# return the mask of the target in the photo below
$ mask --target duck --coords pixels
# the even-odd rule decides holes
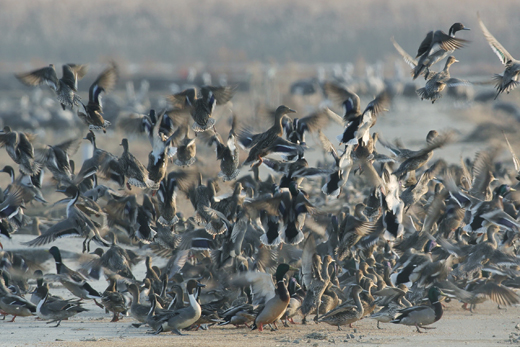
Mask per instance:
[[[463,85],[470,85],[471,82],[457,78],[451,77],[449,71],[450,66],[459,61],[453,56],[449,56],[446,62],[444,69],[438,73],[430,74],[425,86],[426,87],[421,88],[416,91],[417,95],[421,98],[421,100],[427,99],[432,101],[432,105],[438,98],[439,100],[442,96],[441,92],[447,87],[453,87]]]
[[[305,281],[306,294],[301,305],[301,312],[303,317],[302,324],[306,324],[306,316],[314,312],[316,313],[314,320],[318,321],[319,314],[322,301],[322,297],[330,282],[329,266],[333,261],[332,257],[328,255],[323,258],[323,262],[319,255],[313,254],[310,260],[306,255],[302,263],[302,269],[304,272],[304,276],[308,277]],[[304,247],[304,252],[308,254],[305,250],[309,248],[315,241],[310,240]],[[313,273],[309,276],[305,276],[309,272]]]
[[[301,307],[306,293],[303,290],[295,278],[291,277],[288,284],[288,288],[290,296],[290,301],[285,313],[284,312],[283,318],[285,318],[284,325],[286,327],[288,327],[287,321],[291,322],[292,324],[296,324],[293,319],[298,313],[301,313]]]
[[[263,326],[267,324],[273,324],[277,329],[276,322],[282,317],[288,306],[290,301],[290,297],[286,285],[284,281],[284,277],[287,272],[295,269],[284,263],[278,265],[275,273],[276,287],[276,292],[269,294],[270,298],[265,300],[265,303],[262,309],[258,312],[251,329],[253,330],[258,329],[259,331],[263,331]]]
[[[225,223],[221,221],[219,217],[212,213],[211,204],[215,194],[215,190],[211,180],[208,181],[207,185],[202,185],[202,176],[199,174],[199,185],[193,185],[188,191],[188,195],[193,207],[196,211],[196,221],[205,225],[205,230],[211,235],[216,235],[223,234],[228,229]]]
[[[417,151],[411,152],[406,152],[405,156],[406,158],[392,174],[401,180],[406,176],[408,172],[415,171],[427,163],[433,156],[433,151],[446,145],[454,141],[455,133],[452,131],[447,131],[441,134],[434,130],[428,132],[426,139],[427,144],[428,145]],[[396,148],[383,141],[382,144],[391,150]]]
[[[296,144],[303,145],[306,143],[305,138],[305,132],[312,133],[325,128],[329,123],[332,120],[339,124],[343,124],[342,118],[328,108],[325,107],[302,118],[295,118],[291,121],[285,118],[283,122],[287,140]]]
[[[352,324],[358,321],[363,318],[364,312],[363,306],[359,296],[362,291],[363,291],[362,287],[358,285],[354,285],[351,290],[351,296],[354,300],[356,306],[347,305],[343,304],[337,307],[331,311],[321,316],[318,320],[318,322],[324,322],[331,325],[338,327],[338,330],[342,330],[340,326],[348,324],[352,329],[353,328]]]
[[[177,213],[177,190],[186,190],[186,187],[190,185],[194,177],[182,171],[178,172],[172,170],[161,182],[156,194],[158,205],[158,223],[164,226],[174,226],[179,220]]]
[[[87,282],[85,277],[78,272],[70,269],[63,263],[60,250],[58,247],[54,246],[49,249],[49,253],[53,256],[56,266],[56,271],[58,279],[66,289],[67,289],[74,295],[82,299],[90,299],[94,300],[95,304],[103,309],[103,306],[96,301],[101,299],[102,295],[97,291]]]
[[[281,138],[284,131],[282,123],[283,119],[290,113],[296,113],[296,111],[284,105],[280,105],[276,110],[274,124],[269,129],[262,133],[253,135],[249,130],[243,129],[239,136],[239,143],[245,148],[249,148],[250,149],[248,157],[242,165],[249,165],[257,160],[260,162],[256,165],[262,164],[262,157],[270,153],[288,153],[292,155],[300,153],[303,154],[303,148],[300,146]]]
[[[83,107],[84,112],[77,111],[78,117],[84,121],[86,125],[88,125],[90,130],[101,130],[106,134],[106,128],[112,124],[103,118],[103,108],[101,100],[102,93],[110,93],[114,88],[118,79],[118,70],[114,62],[110,66],[100,73],[89,89],[89,100],[87,105],[81,103]]]
[[[62,67],[63,74],[61,79],[58,79],[54,64],[50,64],[49,66],[28,72],[15,74],[16,78],[25,85],[34,86],[45,84],[51,88],[56,94],[56,96],[64,111],[68,107],[79,106],[81,99],[77,92],[77,81],[83,78],[86,74],[88,70],[88,65],[64,64]]]
[[[445,295],[437,286],[431,286],[428,292],[428,298],[431,304],[427,306],[415,306],[399,310],[399,315],[390,323],[412,326],[416,327],[417,332],[422,333],[420,328],[427,329],[434,329],[434,327],[424,327],[427,325],[433,324],[442,318],[443,312],[443,307],[439,300],[440,296]]]
[[[34,184],[30,176],[22,173],[16,180],[15,177],[15,172],[12,166],[6,165],[0,172],[8,173],[11,179],[11,185],[5,190],[8,192],[10,186],[13,185],[22,189],[23,193],[23,197],[22,198],[25,204],[27,204],[35,200],[40,202],[46,205],[47,202],[43,196],[40,187]]]
[[[50,296],[49,291],[47,286],[43,286],[37,289],[37,290],[42,298],[36,307],[36,313],[39,318],[43,320],[52,320],[46,323],[49,324],[56,322],[58,323],[54,327],[60,326],[62,320],[65,320],[82,312],[88,311],[77,301],[55,299],[57,300],[49,300]]]
[[[482,21],[479,14],[477,12],[479,24],[485,38],[493,51],[498,57],[505,68],[504,72],[501,74],[495,74],[494,79],[497,92],[494,99],[496,99],[500,94],[504,92],[508,93],[516,88],[519,84],[520,66],[520,61],[515,59],[499,42],[489,31]]]
[[[218,175],[224,182],[236,179],[240,172],[239,165],[239,154],[240,156],[236,131],[236,116],[233,116],[232,121],[232,125],[226,142],[224,142],[218,132],[215,132],[208,142],[210,146],[214,144],[216,145],[216,152],[217,158],[220,162],[220,171]]]
[[[66,218],[46,230],[46,231],[36,238],[24,244],[32,247],[39,246],[50,243],[59,238],[74,236],[80,236],[85,237],[83,244],[83,253],[90,250],[90,243],[92,240],[103,246],[108,247],[111,245],[100,235],[100,228],[82,211],[76,206],[80,195],[79,189],[76,186],[72,185],[64,189],[59,189],[56,191],[65,193],[71,197],[68,202],[66,210]]]
[[[448,34],[440,30],[432,31],[428,32],[425,38],[421,43],[416,56],[415,59],[411,57],[399,47],[396,41],[392,38],[394,45],[398,51],[403,57],[406,63],[412,67],[412,76],[414,80],[421,75],[424,74],[427,80],[430,76],[430,67],[445,58],[448,54],[452,54],[457,49],[463,48],[468,41],[460,38],[455,37],[456,32],[471,30],[458,21],[450,27]]]
[[[36,306],[32,303],[24,298],[20,296],[12,294],[6,285],[5,280],[5,274],[0,269],[0,312],[4,317],[8,315],[13,315],[13,319],[8,322],[14,322],[17,316],[25,317],[34,315],[36,312]]]
[[[124,314],[128,310],[126,298],[121,293],[117,291],[116,284],[116,280],[112,275],[109,279],[109,284],[105,291],[103,292],[101,300],[101,304],[105,307],[105,309],[113,313],[113,317],[111,322],[115,322],[119,321],[119,314],[122,313]]]
[[[216,105],[223,105],[232,99],[234,92],[234,88],[227,86],[223,87],[209,86],[205,85],[200,88],[200,98],[197,94],[197,90],[194,88],[190,88],[185,90],[180,93],[170,96],[169,99],[172,104],[189,110],[194,122],[191,127],[194,132],[203,132],[212,128],[215,124],[215,120],[212,116],[214,109]]]
[[[115,155],[96,146],[96,136],[91,130],[84,139],[89,141],[93,147],[93,152],[92,157],[84,161],[80,170],[80,175],[86,172],[90,172],[94,168],[95,172],[102,178],[116,182],[122,187],[124,186],[125,178],[125,172],[119,162],[119,159]]]
[[[41,165],[49,170],[59,185],[71,184],[72,182],[73,171],[70,164],[70,156],[73,156],[78,150],[80,143],[78,139],[71,139],[56,145],[49,145],[48,148],[40,148],[35,150],[36,159]]]
[[[223,320],[223,322],[217,324],[220,326],[230,324],[237,326],[244,325],[250,329],[249,323],[254,321],[256,317],[256,312],[254,306],[250,304],[244,303],[244,304],[233,306],[226,310],[220,313],[219,315]]]
[[[34,148],[30,140],[30,136],[26,133],[13,131],[7,124],[0,133],[0,147],[5,147],[8,154],[14,162],[18,164],[21,172],[30,176],[37,174],[42,166],[35,160]]]
[[[178,143],[177,148],[177,157],[173,164],[183,167],[188,167],[194,164],[197,160],[196,156],[197,150],[196,143],[197,137],[189,138],[189,130],[187,126],[185,129],[184,138]]]
[[[148,171],[140,161],[132,155],[129,151],[129,146],[128,139],[123,138],[120,145],[123,146],[123,152],[119,159],[119,164],[122,170],[127,178],[127,188],[131,190],[130,184],[131,185],[141,188],[149,188],[153,190],[158,190],[158,184],[150,179],[149,176]]]
[[[172,331],[178,335],[184,335],[179,331],[194,324],[201,316],[201,307],[195,297],[195,293],[198,287],[203,285],[194,280],[189,280],[186,285],[189,302],[188,306],[172,311],[165,311],[152,317],[149,323],[150,327],[156,327],[154,334],[158,334],[162,332]]]
[[[374,295],[379,296],[384,298],[376,304],[384,307],[376,312],[372,314],[368,317],[377,321],[377,329],[384,329],[380,327],[380,323],[389,323],[397,317],[399,310],[411,306],[411,304],[406,300],[405,296],[408,291],[408,287],[404,284],[400,284],[396,287],[387,287],[374,293]]]

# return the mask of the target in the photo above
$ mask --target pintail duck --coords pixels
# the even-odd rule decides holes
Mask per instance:
[[[414,306],[400,310],[397,318],[391,321],[391,323],[412,326],[416,326],[417,332],[422,333],[420,328],[427,329],[435,329],[430,327],[425,327],[425,325],[429,325],[436,322],[441,319],[443,312],[442,305],[439,300],[440,296],[445,294],[437,287],[432,285],[428,292],[428,298],[430,301],[431,306]]]
[[[342,103],[344,110],[343,119],[346,127],[343,133],[337,136],[337,140],[342,144],[356,146],[361,138],[366,145],[370,138],[369,129],[375,125],[377,120],[377,115],[386,110],[390,100],[389,94],[384,90],[373,100],[367,106],[363,112],[361,112],[360,105],[360,100],[358,95],[334,83],[326,83],[325,88],[326,92],[334,99]]]
[[[36,159],[40,164],[48,169],[52,174],[54,178],[58,183],[58,185],[67,184],[71,184],[72,181],[73,171],[70,165],[70,160],[69,156],[75,155],[79,147],[80,143],[77,139],[71,139],[59,144],[51,146],[49,144],[48,148],[44,148],[36,149]]]
[[[103,246],[108,247],[111,245],[100,236],[100,226],[95,224],[84,212],[79,209],[76,205],[80,196],[80,193],[77,187],[71,185],[64,190],[62,189],[57,191],[65,193],[71,197],[68,202],[66,210],[67,218],[56,224],[45,231],[44,233],[33,240],[26,243],[28,245],[32,247],[39,246],[52,242],[59,238],[74,236],[80,236],[85,237],[83,244],[83,252],[90,251],[90,242],[93,240]]]
[[[117,157],[109,152],[97,147],[95,135],[93,132],[89,132],[84,139],[89,140],[93,147],[93,153],[91,158],[84,161],[81,169],[80,170],[80,175],[86,172],[90,172],[95,167],[97,174],[103,178],[115,181],[122,187],[124,186],[125,178],[125,172],[121,166]]]
[[[29,139],[28,135],[22,132],[13,131],[9,126],[5,126],[0,133],[0,147],[5,147],[8,154],[15,163],[19,164],[20,171],[21,171],[25,174],[32,176],[39,172],[40,168],[40,164],[35,161],[34,149],[32,144]]]
[[[158,189],[158,184],[153,181],[149,178],[148,171],[141,162],[130,153],[129,150],[128,140],[125,138],[123,138],[120,145],[123,146],[123,153],[119,159],[119,164],[122,170],[127,178],[127,187],[130,191],[131,187],[129,186],[132,185],[141,188],[150,188],[155,190]]]
[[[465,290],[458,287],[453,283],[448,281],[436,282],[436,285],[448,296],[456,298],[464,304],[463,307],[465,310],[468,304],[470,305],[469,311],[473,313],[476,305],[484,302],[490,299],[496,303],[503,306],[511,306],[519,303],[520,299],[514,291],[503,285],[492,282],[488,282],[475,288],[472,290]]]
[[[152,328],[156,328],[154,334],[170,331],[179,335],[184,335],[179,331],[194,324],[201,316],[201,307],[195,297],[196,288],[203,285],[194,280],[189,280],[186,286],[189,302],[188,306],[172,311],[165,311],[152,317],[149,324]]]
[[[102,298],[102,295],[90,286],[85,277],[78,272],[70,269],[63,263],[61,253],[58,247],[54,246],[49,249],[49,250],[55,261],[56,267],[56,271],[58,279],[62,284],[66,288],[74,295],[82,299],[93,299],[96,305],[102,308],[104,307],[95,300]]]
[[[463,85],[470,85],[471,82],[457,78],[453,78],[450,76],[449,69],[452,64],[459,62],[454,56],[450,56],[447,60],[444,69],[440,72],[430,75],[426,83],[425,87],[418,89],[416,92],[421,99],[421,100],[426,99],[432,100],[432,105],[438,99],[442,97],[441,93],[447,86],[451,87]]]
[[[197,90],[193,88],[188,89],[180,93],[170,96],[169,98],[173,105],[188,109],[189,110],[194,121],[191,128],[196,132],[203,132],[213,127],[215,123],[215,119],[211,117],[216,105],[222,105],[230,101],[234,93],[234,89],[229,87],[202,86],[200,90],[200,98],[197,94]]]
[[[190,186],[193,182],[194,176],[182,171],[178,172],[172,171],[161,182],[157,192],[158,210],[158,223],[164,226],[172,226],[176,224],[179,219],[177,215],[177,206],[176,199],[178,190],[184,191],[188,191]]]
[[[397,170],[391,173],[399,179],[403,179],[408,172],[418,170],[432,158],[434,150],[452,142],[454,138],[455,134],[453,131],[448,131],[444,133],[440,134],[437,131],[433,130],[428,133],[426,138],[427,146],[417,151],[411,152],[410,151],[406,152],[406,158],[400,165]],[[379,139],[383,145],[392,151],[394,151],[395,147]],[[393,153],[400,153],[399,149]]]
[[[117,82],[118,78],[117,66],[113,63],[101,73],[89,88],[89,100],[86,106],[82,103],[83,108],[85,113],[78,111],[77,113],[80,118],[88,125],[90,130],[102,130],[106,134],[106,128],[112,124],[103,118],[103,111],[101,99],[101,93],[107,93],[113,90]]]
[[[49,66],[26,73],[22,73],[14,75],[24,84],[30,86],[34,86],[46,84],[54,91],[64,111],[66,107],[78,106],[81,99],[77,93],[77,81],[84,77],[88,69],[88,65],[84,65],[66,64],[62,66],[63,71],[63,75],[61,79],[58,79],[54,65],[50,64]]]
[[[62,320],[65,320],[77,314],[88,310],[82,307],[78,301],[66,300],[49,300],[50,296],[48,288],[49,287],[43,286],[37,289],[37,290],[42,298],[36,308],[36,313],[41,320],[52,320],[46,323],[49,324],[56,322],[55,328],[59,326]]]
[[[221,171],[218,173],[218,177],[221,177],[224,182],[234,180],[240,172],[239,167],[239,151],[237,143],[236,124],[236,117],[233,115],[232,126],[225,144],[220,136],[216,131],[209,141],[209,145],[216,144],[216,152],[217,158],[220,162],[220,167]]]
[[[412,76],[414,80],[422,74],[425,74],[425,79],[429,79],[430,67],[458,49],[462,48],[469,41],[455,37],[456,32],[463,30],[471,30],[460,23],[454,23],[450,28],[448,34],[440,30],[435,31],[430,31],[420,45],[415,59],[410,56],[397,44],[393,38],[394,45],[398,51],[403,57],[406,63],[412,67]],[[418,61],[414,60],[418,58],[420,59]]]
[[[293,143],[304,145],[305,143],[305,133],[307,132],[312,133],[325,128],[328,124],[330,120],[333,120],[339,124],[343,124],[342,118],[328,108],[324,108],[300,119],[295,117],[292,121],[286,117],[283,121],[284,128],[286,133],[287,140]]]
[[[253,135],[250,131],[244,129],[239,137],[239,141],[242,146],[250,149],[248,157],[242,165],[248,165],[259,159],[258,165],[262,164],[263,157],[271,153],[280,153],[286,155],[303,155],[303,148],[300,146],[281,138],[284,131],[282,122],[288,113],[293,113],[297,112],[284,105],[280,105],[275,112],[275,120],[273,126],[264,132],[262,133]]]
[[[284,325],[286,327],[288,327],[287,321],[291,322],[292,324],[296,324],[293,319],[298,313],[301,313],[301,308],[304,298],[306,294],[301,287],[295,278],[291,277],[288,284],[288,288],[290,296],[290,301],[286,311],[283,317],[285,318]]]
[[[488,30],[480,18],[480,16],[477,12],[480,27],[493,52],[498,56],[501,62],[505,67],[503,74],[495,74],[494,79],[496,83],[497,95],[496,93],[495,100],[499,94],[504,92],[508,93],[517,87],[519,83],[520,67],[520,61],[515,59],[496,39]]]
[[[364,312],[363,306],[361,300],[359,296],[363,289],[360,285],[354,285],[351,290],[351,295],[354,300],[356,306],[347,305],[343,304],[337,307],[333,310],[320,317],[317,322],[324,322],[331,325],[338,327],[338,330],[342,330],[340,326],[348,324],[352,329],[353,328],[352,324],[358,321],[363,318]]]

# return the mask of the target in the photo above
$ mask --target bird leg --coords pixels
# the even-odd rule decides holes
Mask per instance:
[[[57,321],[59,322],[53,327],[57,327],[60,326],[61,322],[61,320]]]
[[[161,325],[156,331],[148,332],[146,333],[153,334],[157,335],[163,331],[163,327]]]
[[[285,327],[289,327],[288,322],[287,324],[288,319],[286,317],[285,321],[283,321],[284,328]]]
[[[18,316],[16,315],[14,315],[12,319],[13,320],[7,321],[10,322],[14,322],[16,317]]]
[[[118,314],[115,312],[114,311],[113,320],[112,318],[111,322],[118,322],[119,320]]]
[[[306,317],[305,315],[302,320],[302,325],[306,325],[307,324]]]
[[[377,328],[380,329],[384,329],[382,328],[381,328],[379,324],[380,324],[380,321],[377,321]]]
[[[470,310],[467,308],[468,303],[464,303],[462,306],[462,309],[466,310]]]
[[[103,309],[105,307],[103,305],[99,303],[94,299],[93,299],[96,305],[101,308]]]
[[[338,331],[342,331],[342,330],[339,324],[338,324],[337,328],[338,326]]]
[[[354,328],[355,328],[352,324],[351,322],[349,325],[349,327],[353,329]]]
[[[180,336],[184,336],[188,334],[183,334],[177,329],[173,329],[172,332],[172,334],[176,334]]]
[[[294,321],[292,317],[287,319],[290,321],[288,322],[291,322],[293,324],[299,324],[295,322]]]
[[[422,333],[424,333],[419,329],[419,325],[418,324],[414,325],[416,326],[417,332]]]

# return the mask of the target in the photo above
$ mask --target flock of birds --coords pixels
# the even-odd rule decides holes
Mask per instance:
[[[119,156],[96,146],[96,137],[111,124],[103,118],[101,95],[112,91],[119,77],[115,63],[102,72],[90,87],[87,105],[79,98],[77,83],[87,72],[87,66],[66,64],[59,79],[53,65],[16,76],[27,85],[49,85],[63,108],[78,108],[77,114],[90,128],[84,139],[92,144],[93,152],[77,172],[71,158],[83,140],[73,139],[56,145],[34,146],[32,135],[5,127],[0,135],[0,144],[19,168],[19,174],[8,164],[1,171],[11,176],[11,184],[0,192],[0,234],[8,238],[29,222],[23,211],[47,202],[42,192],[43,172],[51,172],[56,189],[66,197],[47,209],[33,222],[40,235],[25,244],[30,247],[43,246],[63,237],[74,236],[84,238],[80,268],[72,271],[64,262],[72,254],[55,246],[48,249],[1,251],[0,313],[6,316],[34,316],[57,323],[84,311],[81,300],[91,300],[112,314],[114,323],[127,313],[137,321],[134,326],[148,325],[154,334],[215,325],[244,325],[262,331],[266,324],[275,330],[280,319],[286,325],[300,315],[304,324],[311,315],[315,323],[326,323],[340,328],[368,317],[378,322],[415,326],[419,333],[443,316],[443,299],[457,299],[472,311],[479,304],[489,299],[502,306],[519,304],[520,298],[513,289],[520,288],[518,241],[520,223],[517,210],[520,200],[514,189],[520,179],[520,163],[506,138],[515,166],[516,173],[495,165],[498,148],[480,151],[473,161],[450,166],[442,159],[431,162],[434,150],[454,142],[454,131],[429,131],[424,147],[416,151],[388,141],[370,130],[391,101],[385,90],[362,109],[359,97],[340,84],[325,83],[327,97],[344,108],[342,117],[327,108],[300,119],[288,117],[296,112],[282,104],[272,114],[272,126],[260,134],[243,125],[240,129],[234,116],[226,139],[215,130],[214,108],[231,101],[234,91],[232,87],[194,87],[169,97],[171,109],[123,119],[120,124],[124,130],[146,135],[152,144],[146,167],[131,153],[132,141],[121,139],[122,152]],[[450,77],[449,66],[457,61],[451,54],[468,42],[455,36],[456,32],[468,29],[456,22],[447,33],[430,31],[420,46],[415,60],[394,41],[394,45],[413,68],[413,79],[425,75],[426,86],[416,91],[421,98],[436,101],[445,87],[469,82]],[[510,91],[517,86],[520,64],[494,38],[479,19],[484,36],[507,69],[495,77],[498,94]],[[189,167],[195,163],[197,142],[215,147],[220,169],[217,177],[207,177]],[[142,281],[135,278],[131,268],[142,260],[140,253],[117,242],[125,239],[169,259],[165,267],[152,266],[152,257],[146,256],[146,276]],[[310,167],[305,158],[305,133],[316,133],[325,153],[317,167]],[[330,121],[346,126],[338,137],[339,149],[321,131]],[[59,282],[76,298],[67,300],[52,294],[48,282]],[[176,205],[187,198],[195,213],[187,219]],[[110,284],[102,294],[88,283],[104,276]],[[41,265],[49,256],[55,260],[56,273],[43,273]],[[262,182],[257,173],[261,164],[277,173]],[[233,191],[229,196],[217,196],[222,181],[231,183]],[[430,68],[447,56],[444,70],[435,73]],[[376,152],[378,142],[392,153],[390,157]],[[240,148],[250,149],[247,159],[240,164]],[[266,157],[271,154],[282,154],[283,162]],[[253,175],[239,173],[250,164]],[[36,279],[37,287],[29,290],[28,280]],[[105,248],[90,249],[91,240]],[[170,160],[183,169],[169,169]],[[138,196],[133,187],[143,189]]]

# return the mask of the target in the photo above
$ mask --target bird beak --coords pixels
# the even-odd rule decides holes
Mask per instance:
[[[197,283],[197,286],[200,287],[206,287],[206,285],[201,283]]]
[[[455,59],[454,63],[455,62],[459,62],[459,60]]]
[[[65,193],[66,191],[66,189],[64,188],[59,188],[61,189],[57,189],[56,192],[58,192]]]
[[[464,29],[460,29],[463,30],[472,30],[469,28],[462,28]]]
[[[292,109],[288,109],[287,112],[288,113],[298,113],[296,111]]]

